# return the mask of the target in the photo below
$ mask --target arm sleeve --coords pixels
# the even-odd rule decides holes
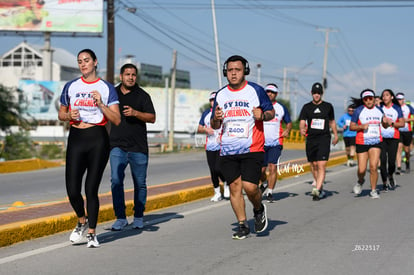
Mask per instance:
[[[283,120],[286,124],[292,122],[291,119],[288,109],[283,105],[282,105],[285,114],[284,115]]]

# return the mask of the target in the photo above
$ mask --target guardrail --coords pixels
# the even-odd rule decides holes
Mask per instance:
[[[301,135],[299,130],[291,130],[289,136],[290,137],[285,138],[284,142],[291,143],[304,143],[305,141],[305,137]]]

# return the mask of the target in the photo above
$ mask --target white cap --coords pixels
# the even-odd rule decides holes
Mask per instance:
[[[216,92],[211,92],[209,98],[209,100],[214,100],[216,95]]]
[[[375,96],[374,92],[370,90],[367,90],[362,93],[362,98],[364,98],[370,96],[374,97]]]
[[[398,93],[396,96],[397,99],[404,99],[405,98],[403,93]]]
[[[274,93],[278,93],[279,91],[278,92],[278,87],[272,84],[270,84],[265,87],[265,91],[270,91]]]

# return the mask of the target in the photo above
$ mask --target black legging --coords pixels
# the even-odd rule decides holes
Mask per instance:
[[[387,177],[392,177],[395,171],[396,165],[395,166],[396,161],[396,157],[398,148],[398,144],[399,140],[398,139],[390,138],[383,138],[382,146],[381,151],[381,164],[380,168],[381,172],[381,177],[383,182],[387,182]],[[387,163],[388,165],[388,172],[387,169]]]
[[[69,200],[77,216],[81,217],[85,216],[84,201],[81,192],[83,174],[87,171],[85,182],[85,192],[87,204],[87,211],[89,223],[89,228],[94,229],[96,228],[99,210],[99,204],[98,191],[102,176],[108,160],[109,154],[109,140],[107,131],[104,126],[96,126],[84,129],[80,129],[71,127],[69,135],[66,156],[66,170],[65,174],[66,184],[66,188]]]
[[[219,162],[220,152],[219,150],[217,151],[206,151],[207,160],[210,172],[211,178],[214,188],[220,187],[219,186],[219,179],[221,179],[224,183],[224,179],[220,171]]]

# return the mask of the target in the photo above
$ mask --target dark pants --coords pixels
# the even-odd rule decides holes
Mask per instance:
[[[219,180],[220,178],[223,182],[225,181],[220,171],[219,162],[220,155],[220,151],[218,150],[216,151],[206,151],[206,155],[209,168],[212,182],[214,187],[215,188],[219,187]]]
[[[395,162],[396,164],[396,155],[397,153],[399,140],[398,139],[388,138],[383,138],[382,146],[381,151],[381,157],[380,155],[381,163],[380,169],[381,171],[381,177],[383,182],[386,182],[388,177],[392,177],[395,171],[396,167]],[[387,168],[388,165],[388,170]]]
[[[66,188],[69,200],[77,216],[81,217],[85,216],[84,201],[82,195],[82,179],[86,171],[85,186],[85,191],[87,206],[86,205],[89,223],[89,228],[93,229],[96,228],[99,210],[99,203],[98,190],[109,156],[109,138],[105,126],[95,126],[84,129],[78,129],[71,126],[68,141],[66,159],[66,169],[65,174],[66,184]]]

